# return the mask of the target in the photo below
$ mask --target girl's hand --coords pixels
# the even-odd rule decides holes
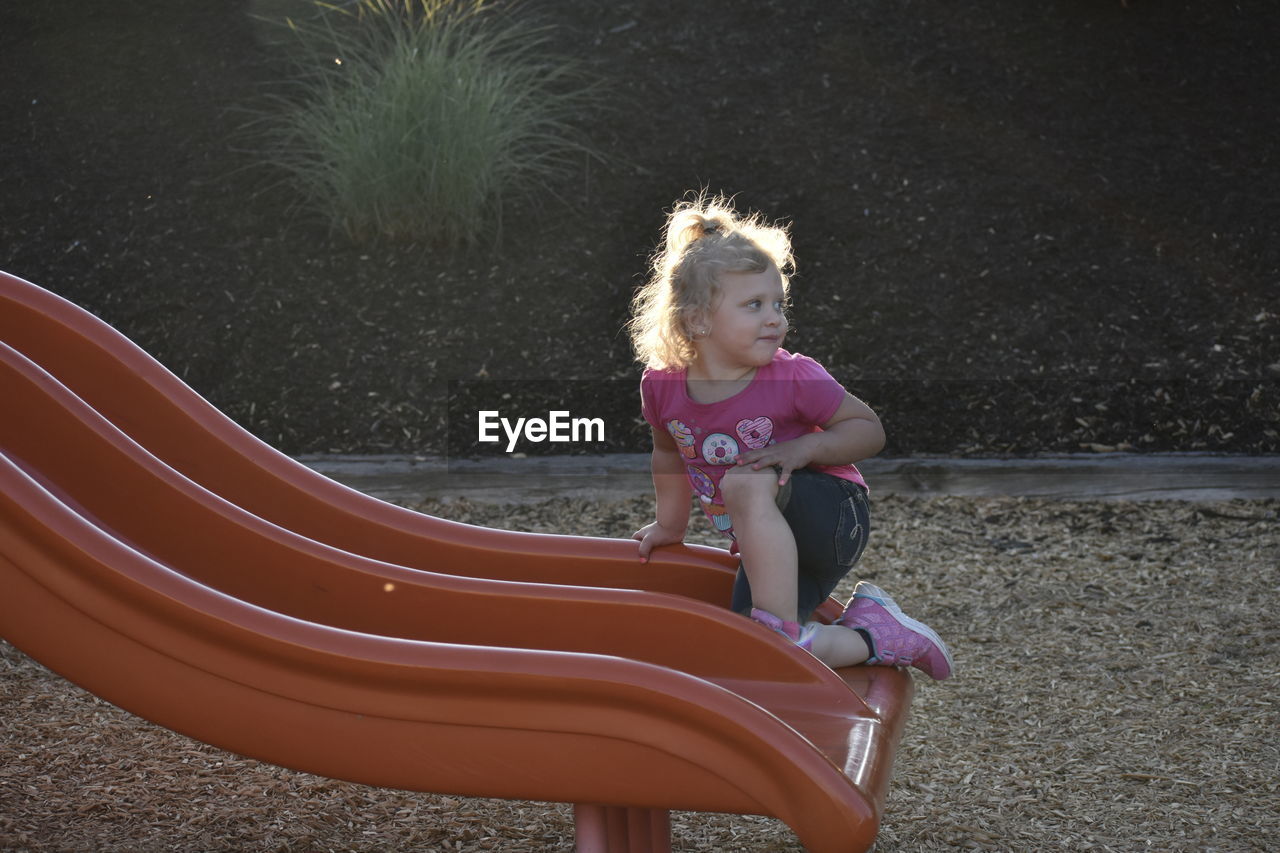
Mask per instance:
[[[805,467],[813,461],[811,436],[802,437],[770,445],[764,448],[749,451],[738,456],[736,462],[737,466],[750,466],[754,471],[767,467],[773,467],[779,471],[778,486],[785,485],[794,470]]]
[[[639,541],[639,553],[641,562],[647,562],[653,549],[666,545],[679,544],[683,542],[684,530],[672,531],[656,521],[638,530],[631,538]]]

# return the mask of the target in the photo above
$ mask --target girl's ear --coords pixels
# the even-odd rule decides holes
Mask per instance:
[[[710,330],[710,312],[702,308],[698,308],[687,314],[685,321],[686,333],[691,340],[698,340],[706,336]]]

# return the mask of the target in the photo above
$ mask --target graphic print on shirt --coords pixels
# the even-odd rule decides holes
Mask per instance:
[[[738,443],[731,437],[723,433],[711,433],[702,443],[702,456],[708,464],[725,466],[734,464],[739,452]]]
[[[678,419],[672,419],[666,423],[667,429],[675,441],[682,455],[689,459],[695,458],[697,451],[695,447],[695,438],[691,429],[684,423]]]
[[[715,486],[710,476],[700,469],[695,466],[689,465],[687,468],[688,477],[692,486],[699,496],[705,500],[709,500],[715,496],[716,492]]]
[[[736,423],[735,430],[739,438],[750,449],[761,449],[773,443],[772,435],[774,426],[772,420],[764,416],[751,419],[744,418]]]
[[[699,496],[704,512],[719,531],[733,537],[731,517],[724,505],[715,503],[706,495]]]
[[[769,364],[761,367],[748,385],[729,402],[701,405],[687,396],[688,380],[687,370],[646,368],[641,381],[642,408],[647,422],[658,431],[671,434],[693,490],[700,497],[699,504],[716,530],[733,537],[717,482],[746,453],[758,454],[768,447],[812,432],[837,411],[847,392],[818,362],[801,354],[778,349]],[[865,481],[854,465],[820,467],[821,471],[865,486]]]

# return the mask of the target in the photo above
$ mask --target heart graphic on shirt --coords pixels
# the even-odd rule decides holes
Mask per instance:
[[[759,449],[768,445],[772,439],[773,425],[770,419],[764,416],[753,419],[742,419],[736,425],[736,432],[740,439],[751,449]]]

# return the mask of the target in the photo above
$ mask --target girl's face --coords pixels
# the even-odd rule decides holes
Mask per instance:
[[[720,298],[706,319],[707,334],[694,339],[700,358],[721,368],[737,368],[760,367],[769,363],[783,342],[788,326],[784,311],[786,296],[779,271],[771,265],[766,271],[758,273],[723,273],[720,278]]]

